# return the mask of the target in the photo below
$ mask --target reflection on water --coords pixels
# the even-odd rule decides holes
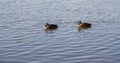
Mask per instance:
[[[85,30],[90,28],[92,27],[82,27],[78,28],[78,31]]]
[[[120,50],[119,52],[120,46],[120,28],[120,24],[119,26],[120,20],[120,14],[119,16],[120,10],[120,3],[119,5],[120,0],[70,0],[43,0],[36,0],[32,1],[28,0],[0,0],[0,63],[119,63],[120,61]],[[83,28],[78,29],[76,26],[77,20],[83,20],[81,21],[92,23],[92,27],[87,29]],[[44,28],[44,24],[46,23],[55,23],[59,26],[57,30],[53,30],[45,31]]]

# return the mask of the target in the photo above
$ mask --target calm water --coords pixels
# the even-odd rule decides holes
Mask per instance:
[[[32,0],[0,0],[0,63],[120,63],[120,0]],[[92,28],[91,28],[84,30],[78,31],[76,27],[76,23],[78,20],[82,20],[84,22],[92,23]],[[53,23],[58,24],[59,28],[57,30],[46,32],[43,29],[45,23],[49,22],[47,23]]]

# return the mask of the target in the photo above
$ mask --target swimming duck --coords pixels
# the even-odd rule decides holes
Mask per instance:
[[[83,23],[80,21],[77,23],[78,31],[82,31],[80,30],[85,29],[91,28],[91,24],[89,23]]]
[[[52,24],[46,23],[44,27],[45,30],[53,30],[58,28],[59,27],[55,24]]]
[[[82,27],[80,28],[84,27],[82,28],[86,27],[84,28],[90,28],[91,26],[91,24],[89,23],[82,23],[80,20],[77,24],[77,27]]]

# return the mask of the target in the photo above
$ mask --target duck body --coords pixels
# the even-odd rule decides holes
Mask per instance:
[[[80,30],[85,29],[91,28],[91,25],[93,24],[87,23],[82,23],[80,20],[77,24],[78,31],[82,31]]]
[[[89,23],[82,23],[80,20],[77,25],[79,27],[83,27],[90,28],[91,26],[91,24]]]
[[[53,30],[58,28],[59,27],[55,24],[52,24],[46,23],[44,27],[45,30]]]

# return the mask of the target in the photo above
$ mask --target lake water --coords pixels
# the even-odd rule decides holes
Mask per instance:
[[[0,63],[120,63],[120,0],[32,0],[0,0]],[[78,20],[80,20],[84,22],[92,23],[92,28],[87,29],[79,31],[77,29],[76,24]],[[57,30],[51,31],[46,32],[43,28],[44,28],[45,23],[51,23],[58,24],[59,28]]]

